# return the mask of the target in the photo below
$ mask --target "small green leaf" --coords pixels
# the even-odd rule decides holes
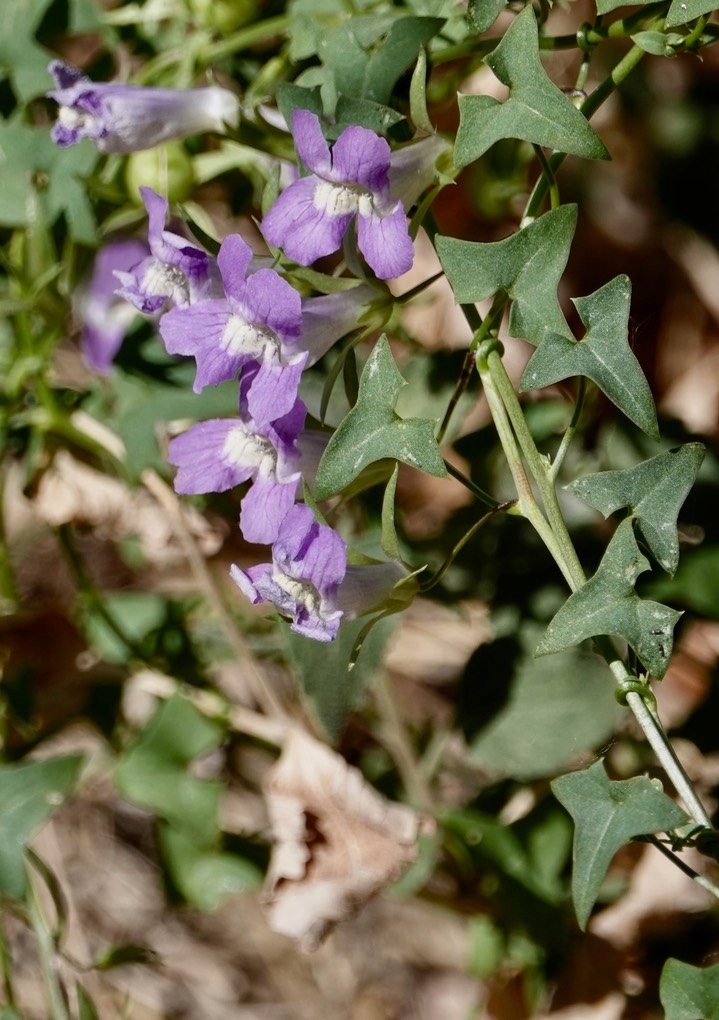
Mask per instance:
[[[174,883],[188,903],[202,911],[211,911],[216,909],[232,896],[259,889],[264,876],[256,864],[238,855],[207,846],[203,843],[198,844],[183,831],[179,831],[170,825],[162,824],[159,828],[160,845]]]
[[[696,967],[673,958],[669,958],[662,971],[659,990],[660,1000],[665,1012],[665,1020],[719,1020],[719,964],[704,968]]]
[[[547,213],[521,230],[498,242],[472,242],[441,236],[437,238],[437,251],[458,303],[481,302],[502,290],[512,299],[509,327],[509,335],[523,338],[536,345],[540,345],[547,334],[571,335],[557,297],[557,286],[566,266],[576,224],[577,210],[575,205],[565,205]]]
[[[667,28],[683,25],[715,10],[717,5],[715,0],[673,0],[668,12],[665,23]],[[623,4],[624,0],[619,0],[619,4]]]
[[[26,846],[33,835],[51,816],[66,796],[75,782],[82,763],[81,756],[69,756],[17,764],[0,765],[0,890],[16,899],[22,898],[26,889],[26,878],[24,856]]]
[[[687,816],[667,795],[662,792],[644,775],[624,781],[609,781],[602,762],[598,761],[586,769],[559,777],[550,784],[554,794],[571,815],[575,824],[572,884],[573,900],[579,925],[584,930],[603,881],[614,854],[633,837],[667,831],[686,822]]]
[[[65,215],[71,237],[78,242],[93,247],[96,241],[96,228],[94,216],[87,192],[86,180],[100,156],[90,141],[67,148],[60,148],[53,143],[47,129],[35,128],[16,120],[0,122],[0,225],[12,227],[33,227],[38,220],[53,224],[61,213]]]
[[[410,101],[410,116],[415,128],[426,132],[430,135],[434,133],[434,128],[428,114],[426,93],[427,71],[427,53],[423,47],[419,52],[411,80],[409,93]]]
[[[665,33],[657,31],[642,31],[631,36],[631,40],[644,51],[653,55],[669,57],[676,55],[675,47],[683,42],[683,37],[676,33]]]
[[[640,598],[633,589],[637,578],[651,566],[640,552],[635,538],[631,519],[625,519],[617,529],[594,576],[570,596],[551,621],[535,654],[543,655],[576,645],[588,638],[603,635],[616,635],[625,639],[648,670],[659,680],[664,676],[672,650],[674,626],[682,614],[662,604]]]
[[[569,485],[567,489],[602,513],[606,518],[620,508],[628,507],[652,553],[663,568],[671,575],[675,574],[679,559],[679,548],[676,525],[678,513],[692,486],[701,465],[705,450],[702,444],[691,443],[648,460],[628,470],[606,471],[587,476]]]
[[[470,29],[476,33],[482,33],[488,30],[494,23],[507,4],[508,0],[469,0],[467,8],[467,18]]]
[[[75,987],[77,996],[79,1020],[100,1020],[99,1016],[92,1000],[89,994],[81,984],[77,982]],[[0,1020],[2,1020],[2,1016],[0,1013]]]
[[[381,542],[383,550],[389,558],[398,561],[402,560],[395,524],[395,503],[397,483],[400,465],[396,464],[385,490],[382,507],[382,533]]]
[[[460,123],[455,146],[455,164],[463,168],[480,157],[497,141],[504,138],[517,138],[546,147],[592,159],[610,157],[604,144],[569,98],[549,79],[540,61],[537,22],[532,8],[529,4],[515,19],[496,48],[484,58],[498,79],[510,89],[510,96],[504,103],[486,95],[459,97]]]
[[[221,783],[199,779],[189,773],[187,767],[195,758],[208,752],[218,745],[223,735],[223,727],[203,716],[184,698],[176,696],[161,705],[145,728],[128,750],[115,772],[115,781],[120,792],[130,800],[152,811],[199,841],[213,842],[218,830],[217,815]]]
[[[381,459],[390,458],[407,464],[429,474],[445,478],[447,473],[434,434],[434,422],[424,419],[401,419],[394,410],[398,393],[404,382],[394,362],[386,336],[382,335],[366,363],[361,377],[357,402],[334,433],[322,457],[317,474],[315,495],[318,500],[323,500],[345,488],[369,465]]]
[[[632,286],[626,276],[618,276],[591,295],[572,300],[587,330],[583,339],[579,342],[564,335],[550,333],[529,361],[521,380],[521,390],[525,391],[546,386],[575,375],[585,376],[595,382],[620,410],[651,437],[659,439],[654,403],[651,391],[637,359],[631,350],[628,339],[628,320]]]
[[[398,18],[393,24],[382,43],[369,58],[364,74],[362,97],[383,104],[389,103],[394,86],[402,74],[414,64],[421,49],[428,42],[440,31],[444,24],[444,19],[440,18],[407,16]],[[340,89],[342,93],[348,90]]]

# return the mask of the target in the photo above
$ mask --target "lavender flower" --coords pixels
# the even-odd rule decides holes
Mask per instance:
[[[74,303],[74,313],[77,320],[82,323],[80,345],[83,358],[91,370],[102,374],[109,374],[115,356],[137,311],[116,295],[117,281],[114,274],[116,270],[124,271],[136,264],[147,252],[147,246],[138,239],[127,239],[108,243],[97,252],[91,276],[87,284],[79,293]]]
[[[130,272],[118,271],[114,274],[121,286],[117,290],[117,294],[143,313],[152,315],[162,310],[169,302],[181,309],[212,294],[215,288],[220,291],[215,259],[180,235],[164,229],[169,203],[149,187],[141,187],[140,192],[148,214],[148,239],[150,255],[136,264]]]
[[[243,498],[239,526],[246,540],[253,543],[270,544],[278,537],[281,522],[294,503],[300,476],[298,468],[300,460],[297,438],[304,424],[306,408],[298,398],[289,413],[270,424],[259,426],[249,415],[246,397],[259,366],[251,365],[244,370],[240,385],[239,417],[231,419],[216,419],[198,423],[169,443],[169,462],[179,468],[174,484],[177,493],[190,494],[226,491],[252,478],[252,484]]]
[[[247,395],[249,412],[257,424],[263,425],[287,414],[295,403],[300,377],[309,355],[299,345],[302,323],[301,302],[298,293],[272,269],[261,269],[247,276],[252,254],[250,247],[238,234],[225,237],[218,255],[218,265],[226,296],[221,299],[209,299],[187,307],[173,309],[160,319],[160,332],[169,353],[195,356],[197,366],[194,390],[199,393],[205,386],[229,380],[250,363],[256,362],[260,365]]]
[[[91,138],[102,153],[127,153],[150,148],[167,140],[207,131],[224,132],[226,123],[235,127],[239,118],[239,100],[233,93],[223,88],[213,87],[181,90],[135,86],[118,83],[93,83],[82,71],[56,59],[50,63],[49,70],[55,80],[56,89],[47,94],[60,105],[58,119],[52,131],[53,142],[63,147],[75,144],[84,138]]]
[[[340,134],[331,151],[322,133],[318,116],[306,110],[294,110],[292,124],[298,154],[312,174],[295,181],[281,194],[262,221],[262,230],[270,244],[283,248],[288,256],[303,265],[309,265],[320,257],[338,250],[351,220],[357,216],[358,245],[368,264],[381,279],[394,278],[408,271],[413,261],[413,248],[402,203],[391,196],[389,180],[390,148],[385,140],[366,128],[349,126]]]
[[[324,643],[335,639],[343,613],[337,606],[337,592],[346,572],[346,546],[340,536],[331,528],[316,521],[310,506],[295,503],[283,519],[278,537],[272,548],[273,562],[256,566],[243,571],[235,565],[231,568],[231,576],[240,589],[253,603],[270,602],[283,614],[292,620],[291,630]]]

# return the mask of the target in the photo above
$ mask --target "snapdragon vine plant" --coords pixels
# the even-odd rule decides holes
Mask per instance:
[[[183,422],[152,460],[182,496],[214,498],[242,487],[238,529],[258,559],[229,569],[236,589],[218,610],[226,618],[263,603],[276,615],[243,617],[262,634],[291,631],[287,639],[322,735],[336,740],[357,700],[356,680],[380,633],[419,597],[452,596],[445,583],[483,534],[532,529],[556,575],[552,606],[525,651],[549,663],[557,652],[579,689],[587,678],[568,651],[587,642],[605,666],[606,683],[634,716],[666,777],[610,779],[602,760],[557,776],[572,756],[557,763],[551,790],[574,820],[572,897],[579,927],[586,928],[616,852],[633,838],[650,842],[713,896],[718,832],[663,729],[652,687],[668,670],[680,611],[652,597],[679,568],[678,518],[703,464],[703,444],[662,442],[653,397],[630,337],[632,281],[620,273],[587,294],[567,294],[563,283],[582,203],[564,201],[566,161],[603,161],[613,154],[591,120],[645,58],[698,59],[718,38],[711,0],[633,4],[628,14],[613,0],[580,7],[585,21],[568,27],[580,5],[434,0],[318,4],[293,0],[284,12],[223,32],[179,4],[170,18],[172,44],[136,64],[131,84],[95,81],[62,59],[49,64],[56,88],[41,87],[58,106],[52,131],[14,114],[1,127],[37,175],[25,187],[38,209],[27,223],[2,222],[28,232],[7,258],[21,282],[2,291],[18,345],[6,359],[4,443],[13,458],[26,448],[30,482],[47,467],[41,452],[65,443],[126,476],[122,459],[78,423],[73,397],[60,401],[47,381],[52,353],[62,334],[57,313],[76,285],[80,249],[97,247],[94,272],[73,305],[86,364],[108,385],[132,328],[164,346],[166,372],[181,372],[182,409],[163,418]],[[413,386],[402,375],[413,340],[403,318],[444,277],[472,335],[449,384],[430,392],[434,404],[423,414],[406,413]],[[498,150],[521,181],[514,194],[514,225],[498,240],[456,237],[442,230],[442,199],[466,169],[484,165]],[[414,547],[396,511],[400,466],[463,485],[474,502],[444,557]],[[577,449],[599,404],[598,392],[645,438],[634,445],[649,452],[634,464],[585,473]],[[668,1018],[717,1016],[717,970],[668,961],[659,992]],[[219,234],[182,175],[189,170],[207,184],[240,170],[248,176],[253,220]],[[484,399],[504,468],[484,477],[460,470],[450,452],[468,409]],[[399,742],[405,796],[457,839],[463,828],[418,771],[405,735]],[[278,694],[261,681],[244,724],[250,734],[281,744],[288,718]],[[138,661],[151,658],[123,630],[90,580],[64,526],[63,545],[89,604]],[[100,17],[95,28],[109,50],[119,31],[153,39],[152,11],[125,4]],[[611,521],[602,556],[581,560],[571,528],[579,504]],[[172,833],[184,824],[148,794],[128,763],[118,769],[118,788],[164,818],[167,854],[179,854]],[[562,383],[561,434],[549,445],[534,412]],[[9,856],[0,876],[4,893],[21,901],[28,891],[19,858]],[[69,790],[80,763],[64,758],[63,774],[37,774],[38,789]],[[19,101],[38,96],[39,73],[28,82],[12,62],[6,70]],[[10,551],[0,563],[8,613],[20,603]],[[518,385],[508,370],[504,347],[528,352]],[[121,184],[126,154],[140,188],[133,207]],[[456,133],[435,127],[457,87]],[[220,137],[190,157],[179,140],[209,133]],[[61,221],[66,232],[64,268],[50,257]],[[124,437],[132,471],[148,469],[131,451],[131,428]],[[705,855],[705,873],[686,863],[687,849]],[[47,812],[28,816],[20,846]],[[573,62],[548,66],[543,58],[562,50]],[[439,860],[441,838],[432,840],[424,860]],[[56,1016],[68,1015],[51,977]],[[212,71],[222,84],[190,88]],[[398,279],[427,265],[420,282]],[[420,236],[436,258],[418,257]],[[340,649],[324,661],[312,648]]]

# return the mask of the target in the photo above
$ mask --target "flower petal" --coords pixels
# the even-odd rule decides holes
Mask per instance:
[[[368,129],[357,126],[350,126],[343,131],[333,146],[332,153],[333,160],[332,179],[337,182],[350,182],[359,184],[377,194],[388,191],[391,149],[386,140]]]
[[[217,257],[218,264],[225,292],[229,296],[238,301],[244,300],[246,286],[245,281],[248,269],[253,253],[250,247],[239,234],[230,234],[223,240]]]
[[[307,110],[301,109],[295,109],[292,116],[292,133],[294,137],[296,149],[302,161],[309,170],[321,177],[328,179],[331,172],[332,164],[329,147],[323,135],[319,119],[316,115]]]
[[[414,247],[408,231],[407,221],[403,206],[398,202],[393,212],[386,216],[380,216],[375,213],[364,215],[361,211],[358,217],[358,245],[368,264],[380,279],[391,279],[401,276],[411,268],[414,257]]]
[[[265,237],[271,245],[282,248],[287,256],[301,265],[309,265],[319,258],[338,250],[352,215],[331,216],[326,209],[316,207],[315,194],[318,182],[316,177],[306,177],[293,182],[278,198],[262,221],[261,227]]]

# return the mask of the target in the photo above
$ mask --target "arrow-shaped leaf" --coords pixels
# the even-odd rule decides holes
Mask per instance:
[[[716,7],[716,0],[673,0],[668,12],[665,24],[667,28],[683,25],[703,15],[714,11]]]
[[[663,568],[670,574],[674,574],[678,566],[679,550],[676,524],[679,511],[694,482],[704,455],[704,446],[699,443],[690,443],[650,459],[628,470],[607,471],[589,475],[567,486],[573,493],[607,517],[620,508],[628,507],[652,553]]]
[[[427,419],[401,419],[393,409],[404,381],[393,360],[387,339],[383,334],[366,363],[361,377],[357,402],[342,422],[328,443],[318,469],[315,494],[318,500],[325,499],[345,488],[371,463],[386,458],[397,460],[435,476],[444,477],[447,472],[434,435],[434,423]]]
[[[460,123],[455,149],[455,162],[458,167],[464,167],[480,157],[497,141],[504,138],[516,138],[587,158],[610,158],[606,148],[586,119],[559,88],[548,77],[540,61],[537,22],[530,4],[514,20],[496,48],[484,58],[498,79],[510,89],[510,97],[503,103],[487,95],[459,97]]]
[[[551,621],[543,639],[536,651],[538,655],[550,653],[575,645],[588,638],[603,635],[616,635],[625,639],[648,670],[659,679],[664,676],[673,645],[673,627],[682,614],[659,603],[640,599],[633,588],[639,575],[651,567],[639,550],[633,531],[631,519],[626,519],[618,527],[594,576],[568,599]]]
[[[628,341],[628,320],[632,286],[627,276],[618,276],[590,296],[572,299],[587,330],[582,341],[576,341],[565,335],[549,334],[530,360],[522,376],[521,387],[523,391],[543,387],[575,375],[585,376],[595,382],[618,408],[650,436],[658,439],[656,416],[651,390]]]
[[[541,344],[547,334],[564,334],[568,339],[571,335],[557,297],[557,287],[566,265],[576,224],[577,211],[575,205],[566,205],[545,214],[521,230],[498,242],[481,243],[440,236],[437,240],[438,256],[459,303],[482,301],[503,290],[512,300],[509,328],[510,335],[523,338],[536,345]]]
[[[610,863],[615,853],[634,836],[667,831],[686,822],[688,816],[644,775],[624,781],[609,781],[602,762],[598,761],[586,769],[559,777],[550,784],[554,794],[572,816],[575,826],[573,857],[572,892],[578,924],[584,930]]]
[[[83,760],[78,755],[17,764],[8,764],[0,767],[0,890],[15,898],[22,898],[26,888],[24,854],[27,843],[38,828],[48,820],[74,783]]]
[[[659,991],[661,1003],[665,1012],[665,1020],[719,1020],[719,964],[704,968],[695,967],[671,957],[666,963],[662,972]]]

